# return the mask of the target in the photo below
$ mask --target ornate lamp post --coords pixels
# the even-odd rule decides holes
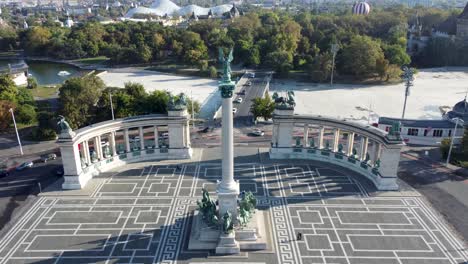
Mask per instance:
[[[413,86],[413,82],[414,78],[413,76],[414,72],[413,69],[405,65],[402,68],[403,71],[402,78],[405,82],[406,89],[405,90],[405,97],[402,115],[402,119],[404,119],[405,113],[406,108],[407,98],[410,94],[410,87]]]
[[[339,50],[339,45],[337,44],[332,44],[331,47],[331,51],[333,55],[332,65],[331,78],[330,84],[332,87],[333,83],[334,71],[335,65],[335,61],[336,55]]]

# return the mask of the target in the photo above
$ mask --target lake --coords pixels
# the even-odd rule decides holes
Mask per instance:
[[[49,85],[60,84],[69,78],[77,75],[81,73],[81,70],[78,68],[68,64],[47,62],[45,61],[31,61],[27,60],[26,62],[29,67],[29,72],[37,81],[39,85]],[[21,63],[21,60],[0,60],[0,67],[3,67],[9,64],[14,64]],[[64,76],[60,76],[57,74],[61,71],[66,71],[70,73],[70,75]]]

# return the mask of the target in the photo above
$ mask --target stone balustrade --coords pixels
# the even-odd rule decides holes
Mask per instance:
[[[132,162],[151,160],[178,159],[186,159],[191,158],[192,152],[190,144],[190,135],[188,114],[186,110],[169,111],[167,115],[152,115],[136,116],[97,123],[77,130],[67,134],[61,134],[58,140],[64,167],[64,178],[63,189],[82,189],[92,177],[110,169]],[[121,140],[116,140],[118,133]],[[130,132],[136,132],[132,137]]]
[[[397,190],[397,171],[400,158],[400,151],[403,144],[401,138],[389,136],[386,132],[372,126],[364,125],[354,122],[319,116],[301,115],[294,115],[294,109],[275,109],[273,120],[273,133],[270,152],[270,157],[274,159],[308,159],[332,163],[350,169],[363,175],[374,183],[378,190]],[[295,127],[303,131],[301,136],[294,136]],[[310,129],[317,131],[311,138]]]

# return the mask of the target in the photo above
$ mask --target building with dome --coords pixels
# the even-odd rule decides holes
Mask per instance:
[[[153,15],[162,17],[163,16],[175,16],[196,17],[205,16],[222,17],[226,13],[230,12],[234,7],[234,6],[230,4],[226,4],[207,8],[201,7],[197,5],[189,5],[181,7],[169,0],[155,0],[150,7],[139,6],[134,8],[130,9],[124,17],[128,19],[132,18],[136,15]],[[237,10],[237,15],[239,12]]]

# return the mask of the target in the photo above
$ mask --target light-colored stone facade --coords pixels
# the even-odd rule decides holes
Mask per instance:
[[[150,115],[130,117],[97,123],[77,130],[70,134],[61,134],[58,140],[64,167],[64,178],[63,189],[82,189],[92,177],[112,168],[129,163],[150,160],[179,159],[186,159],[191,158],[192,152],[190,141],[189,121],[187,111],[169,111],[168,115]],[[117,131],[122,135],[121,150],[117,149],[116,135]],[[161,135],[160,127],[168,128],[166,134]],[[130,138],[129,130],[138,131],[134,137]],[[161,138],[170,141],[160,145]],[[148,136],[145,137],[145,129]],[[94,146],[90,149],[90,143]]]
[[[400,151],[403,144],[401,138],[394,138],[388,137],[386,132],[371,126],[362,125],[354,122],[319,116],[312,116],[294,115],[292,110],[276,110],[273,119],[273,134],[270,152],[270,157],[274,159],[308,159],[331,163],[348,168],[361,174],[373,182],[378,190],[397,190],[397,171],[400,158]],[[294,136],[294,128],[303,129],[302,137]],[[315,139],[308,131],[313,127],[318,131]]]

